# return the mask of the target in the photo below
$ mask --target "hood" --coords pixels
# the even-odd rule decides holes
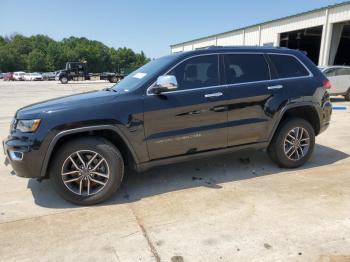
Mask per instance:
[[[29,119],[40,118],[42,114],[49,112],[61,111],[61,110],[77,108],[81,108],[85,106],[90,106],[105,103],[112,100],[115,96],[116,92],[102,90],[104,91],[95,91],[79,94],[62,97],[49,100],[29,105],[24,107],[20,109],[16,112],[16,118],[21,119]]]

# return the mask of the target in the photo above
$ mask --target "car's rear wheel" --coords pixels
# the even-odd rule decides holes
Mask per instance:
[[[344,97],[346,101],[350,101],[350,87]]]
[[[64,145],[55,155],[52,162],[52,167],[50,171],[50,179],[56,191],[66,200],[75,204],[82,205],[90,205],[99,203],[104,201],[111,197],[117,190],[122,180],[124,172],[124,163],[121,155],[117,148],[108,141],[102,138],[81,138],[83,139],[74,140]]]
[[[281,167],[290,168],[295,168],[300,166],[304,164],[311,156],[314,148],[315,142],[315,132],[313,128],[309,122],[303,119],[299,118],[292,118],[281,123],[268,149],[268,152],[272,160],[276,163]]]

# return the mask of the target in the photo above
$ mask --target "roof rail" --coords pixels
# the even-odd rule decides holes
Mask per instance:
[[[274,46],[262,46],[254,45],[256,46],[242,45],[238,46],[238,45],[236,46],[211,46],[203,48],[198,48],[201,49],[212,49],[225,48],[229,48],[227,49],[232,48],[260,48],[265,49],[263,48],[269,49],[273,48],[282,49],[290,49],[286,47]]]

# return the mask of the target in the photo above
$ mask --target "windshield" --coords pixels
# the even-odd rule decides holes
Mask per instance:
[[[138,88],[158,74],[166,67],[170,65],[177,57],[177,55],[171,55],[163,57],[153,60],[130,74],[118,83],[111,88],[116,91],[127,92]]]

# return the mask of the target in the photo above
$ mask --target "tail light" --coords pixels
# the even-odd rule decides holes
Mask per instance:
[[[330,80],[326,79],[328,80],[324,80],[323,83],[323,87],[326,89],[330,89],[331,88],[331,84]]]

